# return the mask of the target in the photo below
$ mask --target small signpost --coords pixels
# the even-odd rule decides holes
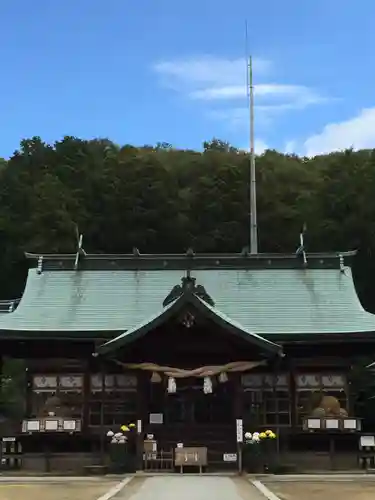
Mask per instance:
[[[244,437],[243,428],[243,419],[236,419],[236,433],[237,449],[238,469],[239,474],[243,473],[242,472],[242,445]]]
[[[359,464],[362,469],[369,470],[373,470],[375,467],[375,435],[361,435],[359,441],[359,451],[360,449],[359,458]]]

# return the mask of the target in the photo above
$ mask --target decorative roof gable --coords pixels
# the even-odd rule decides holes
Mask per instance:
[[[231,334],[238,336],[260,348],[264,355],[282,355],[282,347],[248,330],[241,325],[224,314],[193,293],[186,293],[181,295],[157,313],[150,317],[145,321],[104,344],[98,348],[97,353],[104,354],[118,349],[144,335],[158,327],[170,319],[177,316],[188,306],[193,307],[200,314],[208,319]],[[190,327],[190,325],[185,326]]]
[[[196,285],[196,278],[192,277],[189,271],[188,276],[181,278],[182,285],[175,285],[163,302],[163,307],[169,304],[186,293],[189,294],[193,294],[200,298],[212,306],[215,305],[214,301],[206,291],[203,285]]]

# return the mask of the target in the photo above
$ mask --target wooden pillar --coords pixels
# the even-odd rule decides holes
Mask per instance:
[[[297,370],[293,359],[289,359],[288,364],[290,379],[290,384],[291,406],[291,431],[288,435],[287,439],[285,441],[285,451],[288,453],[291,449],[291,441],[297,427],[298,421],[298,400],[297,393],[296,380]]]
[[[3,384],[3,357],[4,356],[0,355],[0,391],[1,403],[3,404]]]
[[[278,399],[276,394],[277,390],[277,385],[278,377],[281,371],[282,363],[282,358],[278,356],[273,365],[273,388],[272,386],[274,403],[276,408],[276,434],[277,438],[276,442],[277,450],[278,457],[280,453],[280,429],[279,410],[279,406],[276,407],[276,402]]]
[[[145,432],[145,428],[148,422],[148,399],[147,395],[148,389],[148,384],[150,383],[148,375],[146,372],[139,371],[137,374],[137,430],[136,453],[136,466],[137,470],[143,470],[143,445]]]
[[[29,419],[32,415],[33,399],[33,374],[32,370],[30,370],[29,366],[25,366],[25,398],[24,417]]]
[[[289,362],[290,383],[291,405],[291,420],[292,428],[295,429],[297,425],[298,421],[298,410],[297,406],[298,402],[297,394],[296,379],[297,371],[293,361]]]
[[[83,402],[82,421],[82,425],[84,433],[88,433],[89,427],[89,403],[91,395],[91,369],[93,365],[93,360],[91,355],[86,361],[84,365],[83,384]]]
[[[234,389],[234,421],[235,425],[233,431],[233,436],[236,441],[237,455],[237,459],[238,473],[242,475],[243,467],[243,443],[237,441],[237,421],[242,419],[242,427],[243,425],[243,398],[242,377],[242,373],[237,373],[232,375],[233,378],[232,381]]]
[[[106,387],[105,386],[105,365],[103,360],[101,358],[100,363],[101,385],[101,395],[100,418],[100,462],[103,467],[105,460],[105,442],[106,438],[105,434],[104,417],[104,408],[106,392],[105,391]]]
[[[242,377],[241,373],[236,373],[231,376],[233,377],[232,382],[234,389],[234,419],[241,418],[243,418],[243,394],[242,381]]]

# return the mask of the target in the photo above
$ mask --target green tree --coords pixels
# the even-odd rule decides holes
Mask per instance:
[[[220,252],[239,251],[249,244],[249,154],[240,151],[226,142],[215,138],[204,143],[202,151],[178,150],[168,143],[161,142],[154,146],[118,145],[105,138],[88,140],[67,136],[53,144],[47,144],[37,137],[21,141],[20,147],[8,161],[0,160],[0,266],[3,279],[0,291],[3,298],[23,293],[26,265],[23,256],[24,250],[57,252],[74,251],[76,243],[75,230],[76,224],[85,235],[85,248],[91,252],[129,252],[135,245],[142,252],[182,252],[191,247],[200,252]],[[261,252],[294,252],[299,242],[299,231],[303,224],[307,225],[306,245],[309,251],[360,249],[353,265],[358,292],[365,307],[375,311],[375,296],[372,284],[375,280],[375,154],[374,150],[348,151],[306,159],[269,150],[256,158],[257,171],[259,247]]]

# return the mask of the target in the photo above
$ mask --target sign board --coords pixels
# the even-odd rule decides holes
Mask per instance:
[[[149,423],[152,424],[163,424],[163,414],[161,413],[150,413],[149,416]]]
[[[344,430],[357,430],[357,429],[359,426],[357,422],[361,422],[356,419],[347,418],[349,419],[343,419],[343,424]]]
[[[188,447],[184,448],[175,448],[175,467],[193,466],[202,467],[207,466],[207,447]]]
[[[70,432],[68,433],[76,432],[80,432],[82,427],[82,422],[78,419],[65,419],[61,417],[45,417],[38,419],[33,419],[23,420],[22,425],[22,433],[45,432]]]
[[[237,443],[242,443],[243,441],[243,420],[241,419],[236,419],[236,439]]]
[[[144,451],[147,453],[156,452],[157,450],[157,441],[155,440],[151,440],[147,439],[145,440],[144,441]]]
[[[226,462],[236,462],[237,460],[237,453],[226,453],[224,454],[223,455],[223,461]]]
[[[360,446],[361,448],[368,447],[375,447],[375,436],[373,435],[368,435],[366,436],[361,436],[360,439]]]
[[[76,430],[77,423],[76,420],[64,420],[63,423],[63,429],[64,431],[68,431],[72,432]]]

